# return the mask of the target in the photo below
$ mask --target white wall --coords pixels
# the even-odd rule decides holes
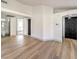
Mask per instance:
[[[16,18],[14,17],[12,18],[10,18],[10,34],[11,36],[15,36],[16,34]]]
[[[33,10],[32,23],[32,36],[40,39],[45,41],[48,40],[54,40],[62,42],[62,22],[63,16],[67,15],[76,14],[77,14],[76,11],[77,10],[71,10],[58,13],[53,13],[53,9],[51,7],[45,6],[37,6],[32,8],[35,8]],[[57,24],[59,25],[56,25]]]
[[[63,29],[62,31],[62,23],[63,25],[62,21],[64,16],[68,15],[77,14],[77,10],[75,9],[76,10],[71,10],[63,12],[57,13],[54,14],[54,39],[57,40],[62,41],[62,35],[63,37],[62,33]],[[57,26],[55,25],[58,24]]]
[[[48,40],[53,40],[53,8],[52,8],[48,6],[43,6],[43,38],[45,41]]]
[[[32,18],[31,23],[32,21],[31,27],[31,31],[32,29],[31,33],[32,31],[31,36],[42,39],[43,35],[43,28],[42,30],[43,26],[43,21],[42,23],[43,19],[42,21],[43,17],[42,19],[43,15],[42,11],[43,13],[42,8],[41,6],[35,6],[34,8],[33,6],[32,13]]]
[[[34,7],[33,7],[32,20],[32,36],[40,39],[45,41],[48,40],[53,40],[52,37],[53,39],[53,35],[52,32],[53,34],[53,29],[50,28],[53,28],[52,21],[53,23],[52,19],[53,21],[52,15],[53,17],[53,9],[51,7],[45,6],[36,6]]]

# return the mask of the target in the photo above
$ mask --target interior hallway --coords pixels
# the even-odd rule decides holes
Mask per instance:
[[[63,40],[63,43],[55,41],[42,41],[38,40],[35,38],[33,38],[29,36],[23,36],[25,37],[21,36],[16,36],[18,37],[12,36],[14,37],[8,37],[2,38],[1,42],[2,41],[1,45],[2,43],[1,47],[2,59],[76,59],[77,50],[76,52],[77,48],[77,44],[76,40],[66,39]]]

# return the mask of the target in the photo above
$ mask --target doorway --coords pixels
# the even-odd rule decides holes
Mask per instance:
[[[63,19],[65,19],[64,22],[64,31],[65,29],[64,33],[65,37],[64,35],[65,38],[73,39],[77,40],[77,16],[68,16]]]
[[[18,35],[31,35],[31,19],[25,18],[20,18],[18,19],[17,17],[17,21],[15,22],[17,22],[16,33]]]
[[[28,19],[28,35],[31,35],[31,19]]]
[[[16,34],[19,35],[24,35],[24,31],[23,22],[24,19],[17,19],[16,23],[17,21],[17,25]]]

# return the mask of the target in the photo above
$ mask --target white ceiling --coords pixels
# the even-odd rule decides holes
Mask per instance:
[[[50,6],[54,8],[75,8],[77,5],[77,0],[16,0],[23,4],[34,6],[37,5],[45,5]]]

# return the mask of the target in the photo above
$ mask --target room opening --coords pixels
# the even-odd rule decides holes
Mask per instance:
[[[64,21],[64,29],[63,27],[64,31],[64,38],[74,39],[77,40],[77,16],[65,16]]]

